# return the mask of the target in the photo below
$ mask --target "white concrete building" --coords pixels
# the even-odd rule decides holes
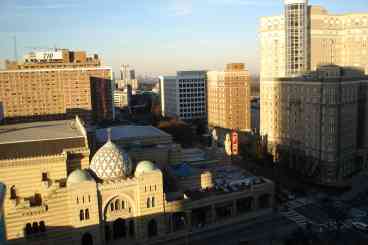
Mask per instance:
[[[173,117],[175,116],[182,120],[206,119],[207,115],[206,98],[206,71],[178,71],[176,76],[161,76],[160,79],[161,107],[163,116]]]

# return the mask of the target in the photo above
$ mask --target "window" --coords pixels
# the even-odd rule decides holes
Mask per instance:
[[[80,210],[80,221],[83,221],[84,219],[84,214],[83,210]]]
[[[14,185],[10,188],[10,199],[16,199],[17,197],[16,193],[16,189]]]
[[[32,225],[29,223],[26,224],[25,233],[27,236],[32,234]]]
[[[121,208],[124,209],[125,209],[125,203],[123,199],[121,203]]]
[[[151,206],[154,207],[155,207],[155,198],[153,196],[151,199]]]
[[[40,233],[41,232],[46,232],[46,228],[45,223],[44,221],[40,221],[39,226]]]
[[[110,205],[111,211],[114,211],[114,203],[111,203]]]
[[[48,181],[48,176],[47,172],[43,172],[42,175],[42,181]]]
[[[120,208],[120,201],[118,198],[115,202],[115,210],[119,210]]]
[[[150,208],[150,203],[151,205],[150,199],[151,198],[147,198],[147,208]]]
[[[37,222],[33,222],[32,227],[32,233],[38,233],[39,231],[39,227]]]
[[[88,220],[90,218],[89,213],[89,209],[87,209],[89,208],[85,209],[85,219]]]

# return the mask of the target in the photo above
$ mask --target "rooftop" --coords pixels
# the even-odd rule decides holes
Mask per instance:
[[[82,131],[79,129],[75,120],[62,120],[60,121],[47,121],[27,123],[0,126],[0,144],[4,144],[22,142],[36,141],[49,140],[84,137]]]
[[[154,127],[150,126],[141,126],[126,125],[122,126],[119,126],[111,127],[111,139],[112,141],[121,140],[126,140],[140,138],[150,138],[154,137],[156,138],[163,137],[167,138],[167,137],[171,138],[171,135],[168,134]],[[107,127],[102,129],[97,129],[96,132],[96,137],[98,142],[101,143],[106,142],[108,138],[108,131]]]
[[[0,126],[0,160],[7,159],[14,159],[32,157],[54,155],[61,154],[65,149],[80,148],[88,148],[84,134],[84,130],[77,120],[65,120],[61,121],[53,121],[37,122]]]

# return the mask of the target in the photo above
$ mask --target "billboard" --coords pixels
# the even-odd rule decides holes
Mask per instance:
[[[234,131],[231,134],[231,141],[232,151],[232,155],[238,155],[238,133]]]
[[[35,55],[37,60],[58,60],[63,59],[63,55],[62,51],[44,51],[42,52],[36,52],[36,54]]]

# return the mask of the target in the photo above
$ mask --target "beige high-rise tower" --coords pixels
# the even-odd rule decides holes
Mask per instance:
[[[233,64],[228,64],[225,71],[211,71],[207,73],[207,91],[208,97],[207,101],[208,105],[208,123],[209,127],[218,127],[226,129],[236,129],[242,131],[251,130],[250,121],[251,123],[250,116],[250,78],[249,73],[245,68],[244,64],[240,63],[231,63]]]
[[[261,79],[260,94],[261,99],[260,134],[266,136],[268,141],[268,150],[279,160],[287,158],[285,162],[315,182],[331,185],[345,183],[348,178],[366,167],[368,159],[367,154],[366,134],[367,106],[367,77],[363,75],[368,73],[368,13],[331,14],[321,6],[308,6],[308,0],[285,0],[284,15],[262,18],[260,25],[261,71],[260,75]]]

